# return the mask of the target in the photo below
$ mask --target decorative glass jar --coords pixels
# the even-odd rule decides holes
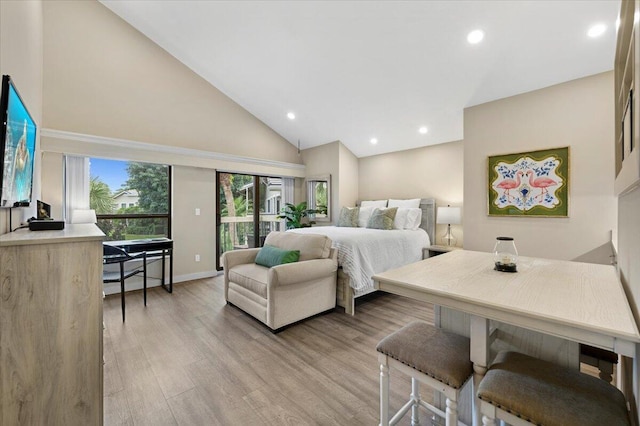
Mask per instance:
[[[518,253],[514,242],[514,238],[510,237],[497,237],[494,249],[494,254],[495,270],[505,272],[517,272]]]

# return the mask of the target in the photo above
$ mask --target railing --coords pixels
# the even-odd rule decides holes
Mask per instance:
[[[254,236],[254,218],[251,216],[236,216],[234,217],[222,217],[220,229],[220,243],[219,254],[235,249],[250,248],[256,246]],[[283,221],[274,214],[260,214],[259,231],[260,239],[257,246],[261,246],[264,239],[269,232],[283,229]],[[234,227],[236,237],[235,241],[231,241],[231,236],[230,227]]]

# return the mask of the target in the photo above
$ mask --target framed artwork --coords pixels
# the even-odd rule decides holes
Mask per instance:
[[[488,157],[488,215],[493,216],[558,217],[568,217],[569,161],[569,147],[493,156]]]

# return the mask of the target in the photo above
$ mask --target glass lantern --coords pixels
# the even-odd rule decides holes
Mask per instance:
[[[518,253],[514,242],[514,238],[510,237],[497,237],[494,249],[494,254],[495,270],[503,272],[517,272]]]

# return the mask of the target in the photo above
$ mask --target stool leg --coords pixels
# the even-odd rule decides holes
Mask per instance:
[[[380,426],[389,426],[389,369],[386,355],[379,355],[380,367]]]
[[[496,424],[495,419],[489,417],[485,415],[483,415],[482,418],[482,422],[483,426],[496,426]]]
[[[419,388],[419,381],[412,377],[411,380],[412,388],[411,399],[413,402],[412,408],[411,423],[412,426],[419,426],[420,423],[419,418],[419,402],[421,398]]]
[[[446,417],[445,422],[446,426],[457,426],[458,420],[457,406],[457,402],[448,398],[446,400]]]

